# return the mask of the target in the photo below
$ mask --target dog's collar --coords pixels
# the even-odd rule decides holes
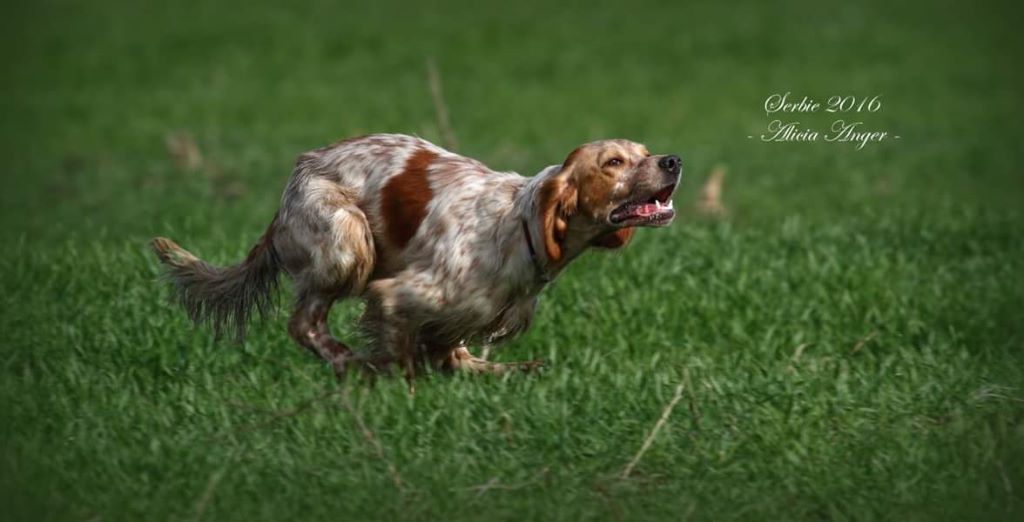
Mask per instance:
[[[538,256],[533,243],[528,224],[526,219],[521,219],[522,228],[530,257],[535,269],[538,278],[541,282],[546,283],[550,282],[552,279],[545,269]]]

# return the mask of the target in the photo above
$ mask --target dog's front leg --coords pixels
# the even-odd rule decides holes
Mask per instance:
[[[450,353],[446,361],[446,366],[452,370],[463,371],[476,374],[491,374],[500,375],[512,371],[529,371],[537,369],[543,366],[543,362],[539,360],[507,363],[491,362],[473,355],[466,346],[461,345],[454,348]]]
[[[393,279],[377,281],[371,284],[367,292],[366,310],[363,317],[363,328],[374,342],[373,352],[364,362],[376,371],[375,360],[386,364],[397,362],[400,366],[407,381],[410,393],[414,392],[415,365],[418,342],[417,337],[418,325],[414,320],[415,315],[408,302],[404,303],[395,297],[400,294],[398,283]]]

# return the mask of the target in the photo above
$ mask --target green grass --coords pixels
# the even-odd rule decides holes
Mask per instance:
[[[3,378],[0,382],[0,499],[5,520],[382,519],[1012,520],[1024,518],[1024,191],[1020,12],[1013,4],[976,6],[888,3],[826,7],[810,1],[786,6],[651,3],[629,7],[523,2],[493,11],[469,2],[436,8],[397,4],[343,8],[323,1],[289,7],[220,2],[181,2],[161,7],[107,0],[10,5],[0,23],[4,72],[0,103],[4,190],[0,192]],[[530,175],[588,139],[624,136],[685,157],[680,219],[668,230],[642,231],[623,253],[585,256],[544,293],[533,330],[496,352],[499,360],[542,358],[551,363],[544,373],[502,379],[429,376],[410,397],[400,379],[336,386],[329,370],[292,345],[284,331],[287,291],[277,314],[238,345],[215,341],[170,304],[144,241],[160,233],[216,263],[236,262],[269,222],[296,154],[340,138],[368,132],[402,132],[440,139],[423,70],[428,55],[438,61],[460,152]],[[832,143],[760,143],[766,95],[786,91],[813,96],[883,94],[883,109],[864,120],[903,139],[860,149]],[[719,163],[728,167],[724,199],[731,212],[725,221],[700,218],[691,205],[704,175]],[[193,134],[208,164],[195,171],[176,169],[163,146],[166,134],[182,130]],[[684,396],[629,478],[619,477],[682,382]],[[357,304],[338,306],[333,328],[349,339]],[[341,399],[344,389],[379,447],[366,439]]]

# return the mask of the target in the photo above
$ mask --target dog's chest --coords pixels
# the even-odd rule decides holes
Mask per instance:
[[[441,321],[446,325],[443,329],[460,339],[469,339],[482,340],[488,343],[497,342],[523,331],[529,326],[536,306],[536,296],[520,293],[511,293],[497,288],[489,291],[466,295],[460,300],[449,304],[442,313]]]

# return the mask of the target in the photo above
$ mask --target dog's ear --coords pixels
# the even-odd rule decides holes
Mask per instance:
[[[577,188],[571,176],[575,151],[565,162],[558,174],[545,181],[541,187],[538,204],[544,247],[547,259],[553,263],[561,260],[563,255],[563,247],[568,227],[568,219],[576,212],[577,194]]]
[[[594,247],[609,249],[617,249],[626,246],[630,241],[635,230],[633,227],[626,227],[598,236],[590,241],[590,245]]]

